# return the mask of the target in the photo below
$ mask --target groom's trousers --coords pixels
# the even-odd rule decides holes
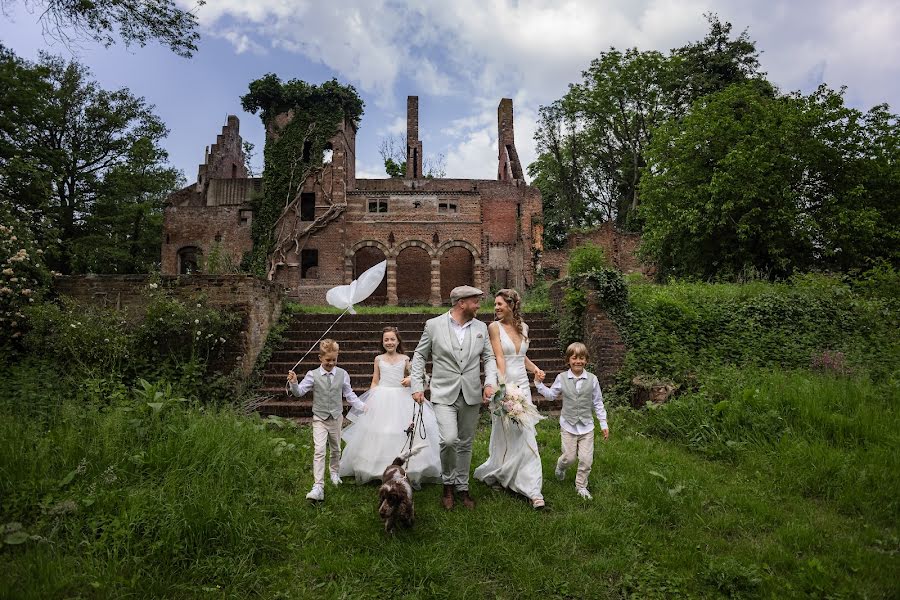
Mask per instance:
[[[453,485],[457,491],[468,490],[473,441],[480,412],[480,404],[470,405],[466,403],[461,392],[453,405],[433,404],[439,431],[439,442],[443,485]]]

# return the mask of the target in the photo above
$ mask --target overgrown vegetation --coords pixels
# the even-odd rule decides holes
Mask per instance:
[[[253,250],[244,267],[271,280],[278,265],[283,263],[288,252],[299,253],[310,235],[341,214],[346,205],[335,203],[319,177],[323,168],[323,154],[343,123],[357,128],[365,106],[353,86],[339,84],[336,79],[317,86],[295,79],[282,83],[276,74],[269,74],[250,83],[248,93],[240,99],[244,110],[259,114],[268,134],[264,153],[263,194],[255,203],[252,228]],[[329,205],[327,210],[313,219],[301,218],[301,189],[308,177],[315,174],[315,192]]]
[[[175,384],[179,393],[193,400],[219,402],[230,394],[235,382],[230,368],[222,362],[226,357],[228,348],[235,348],[241,317],[208,306],[202,295],[187,300],[175,297],[159,283],[150,282],[147,289],[145,309],[141,315],[129,314],[122,310],[81,305],[64,298],[57,302],[46,302],[24,309],[30,327],[15,355],[8,351],[7,358],[17,361],[36,357],[60,367],[54,381],[74,385],[96,382],[88,385],[118,388],[130,386],[139,378]]]
[[[621,273],[611,267],[601,247],[589,243],[571,250],[568,266],[568,276],[563,280],[564,290],[561,310],[557,317],[560,332],[559,345],[562,353],[571,342],[584,341],[584,318],[588,304],[588,293],[595,294],[599,306],[620,321],[625,317],[628,301],[628,288]]]
[[[742,367],[752,366],[790,369],[809,368],[825,356],[838,357],[851,370],[868,373],[877,378],[888,377],[900,365],[900,303],[896,294],[886,296],[877,291],[898,276],[873,272],[857,281],[819,275],[798,276],[789,281],[775,284],[760,281],[743,284],[705,284],[678,282],[663,286],[637,285],[630,286],[630,308],[625,318],[619,320],[629,349],[621,376],[624,382],[637,373],[644,373],[692,387],[704,371],[723,365]]]

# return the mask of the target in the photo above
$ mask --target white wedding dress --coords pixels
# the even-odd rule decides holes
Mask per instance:
[[[542,468],[536,440],[535,424],[544,417],[531,420],[526,424],[519,425],[493,413],[489,449],[489,456],[486,462],[476,468],[473,477],[489,485],[498,485],[531,499],[542,498]],[[528,350],[527,325],[524,330],[525,335],[517,352],[511,339],[502,325],[499,325],[500,339],[506,366],[505,380],[508,387],[518,384],[527,403],[533,405],[529,383],[524,361]]]
[[[342,438],[346,443],[341,458],[339,475],[354,477],[357,483],[364,483],[374,479],[380,481],[385,468],[400,454],[408,440],[405,431],[413,420],[416,403],[412,398],[410,388],[402,386],[406,362],[402,360],[393,365],[379,358],[380,383],[363,395],[367,411],[363,413],[352,411],[356,415],[353,423],[342,431]],[[419,451],[411,457],[405,467],[411,483],[417,487],[423,482],[439,482],[441,478],[441,467],[439,450],[439,436],[435,414],[430,402],[424,402],[422,408],[425,439],[419,429],[415,433],[412,447]]]

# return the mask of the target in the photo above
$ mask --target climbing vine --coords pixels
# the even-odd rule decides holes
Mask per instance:
[[[566,287],[563,298],[561,314],[559,315],[560,341],[561,350],[565,350],[569,343],[582,340],[584,333],[584,318],[587,307],[587,290],[594,290],[597,294],[597,300],[615,322],[622,327],[626,316],[628,305],[628,288],[621,273],[614,269],[605,267],[593,267],[588,270],[570,275],[565,280]]]
[[[334,79],[317,86],[295,79],[282,83],[278,76],[270,73],[250,83],[249,93],[240,98],[245,111],[259,114],[268,134],[264,153],[263,194],[255,200],[252,230],[253,248],[246,266],[271,281],[279,264],[284,263],[289,252],[299,253],[309,236],[320,230],[344,212],[347,203],[335,203],[322,183],[323,151],[344,120],[358,126],[365,105],[352,85],[343,86]],[[302,184],[311,176],[329,206],[328,210],[311,221],[300,221]]]

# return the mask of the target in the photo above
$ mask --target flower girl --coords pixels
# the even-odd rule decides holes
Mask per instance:
[[[385,352],[375,358],[371,389],[359,399],[365,401],[365,408],[361,411],[353,409],[348,417],[354,423],[344,430],[342,437],[346,443],[341,459],[340,476],[354,476],[357,483],[379,480],[386,467],[405,450],[409,450],[407,431],[419,409],[409,390],[409,359],[404,352],[397,327],[385,327],[382,334],[382,346]],[[417,487],[423,482],[439,481],[441,474],[438,428],[433,408],[428,401],[421,405],[421,422],[417,421],[412,444],[412,453],[405,468],[412,484]]]

